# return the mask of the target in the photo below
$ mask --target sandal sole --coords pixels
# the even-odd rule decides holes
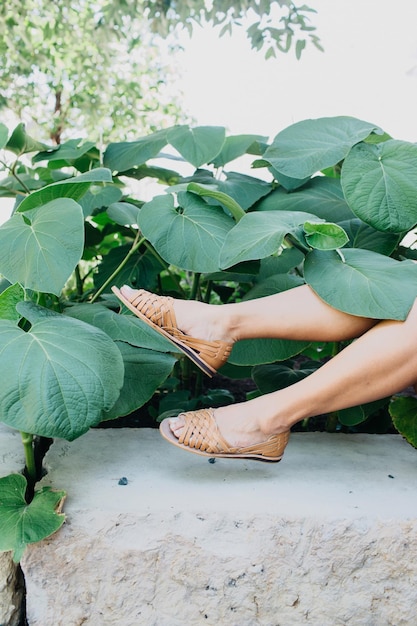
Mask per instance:
[[[179,340],[174,339],[172,336],[159,326],[155,324],[139,311],[136,308],[130,301],[126,299],[117,287],[112,287],[111,290],[122,303],[140,319],[164,337],[179,349],[203,371],[207,376],[212,377],[218,372],[211,367],[197,355],[197,353],[189,348]]]

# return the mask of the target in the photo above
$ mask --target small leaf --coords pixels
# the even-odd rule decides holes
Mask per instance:
[[[329,223],[305,222],[303,226],[307,243],[313,248],[320,250],[334,250],[342,247],[348,243],[349,237],[342,227],[336,224]]]
[[[417,399],[413,397],[395,397],[389,405],[389,412],[393,420],[393,424],[400,434],[404,436],[409,443],[414,447],[417,448]]]
[[[25,494],[27,487],[26,479],[21,474],[11,474],[0,479],[0,551],[13,551],[13,562],[19,562],[27,545],[40,541],[55,533],[62,525],[65,520],[65,515],[58,512],[66,495],[64,491],[55,491],[45,487],[35,492],[32,502],[28,504],[25,499]]]

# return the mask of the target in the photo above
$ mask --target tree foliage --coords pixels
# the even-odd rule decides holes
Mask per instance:
[[[290,50],[293,44],[298,57],[306,44],[305,35],[318,47],[319,42],[308,20],[309,6],[296,7],[290,0],[259,0],[254,3],[243,0],[233,2],[196,0],[181,1],[171,0],[57,0],[53,2],[46,0],[10,0],[0,5],[0,107],[9,107],[20,120],[33,121],[47,129],[51,138],[58,144],[66,130],[95,128],[95,141],[101,138],[105,141],[136,136],[174,123],[184,118],[170,88],[177,76],[170,54],[177,44],[171,36],[180,26],[192,33],[194,25],[208,23],[221,27],[220,35],[229,32],[246,18],[248,36],[255,50],[265,49],[267,57]]]

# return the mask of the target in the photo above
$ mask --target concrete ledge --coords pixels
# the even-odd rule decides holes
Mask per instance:
[[[5,553],[0,553],[0,626],[16,626],[20,623],[21,607],[23,592],[21,577],[19,568],[12,561],[11,553],[7,552]],[[11,473],[17,473],[22,471],[25,464],[23,448],[20,435],[17,431],[11,429],[0,423],[0,478]]]
[[[208,625],[247,626],[312,625],[397,626],[414,624],[417,601],[417,452],[398,436],[307,434],[293,434],[282,462],[277,465],[222,460],[212,464],[203,458],[179,451],[162,440],[155,430],[94,430],[73,443],[56,441],[45,458],[50,473],[43,482],[68,492],[65,510],[69,519],[59,533],[27,550],[22,563],[27,585],[27,610],[29,626],[179,626]],[[127,485],[118,484],[125,476]]]

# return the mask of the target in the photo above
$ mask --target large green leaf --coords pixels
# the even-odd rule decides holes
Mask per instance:
[[[259,259],[264,258],[278,252],[286,235],[292,232],[306,221],[316,221],[320,220],[310,213],[279,211],[263,211],[249,213],[244,216],[227,235],[220,257],[220,267],[226,268],[246,260]]]
[[[32,210],[28,214],[16,213],[0,227],[0,272],[12,283],[20,283],[24,288],[59,295],[67,280],[82,256],[84,239],[84,222],[81,207],[71,199],[63,198],[51,202]]]
[[[2,382],[0,398],[0,417],[5,423],[21,431],[48,437],[58,437],[73,440],[101,421],[104,412],[112,408],[118,397],[123,384],[124,370],[121,354],[114,342],[101,330],[77,320],[58,314],[29,302],[18,304],[18,310],[32,325],[27,333],[8,320],[0,320],[0,375]]]
[[[338,163],[345,158],[352,146],[366,138],[372,132],[378,129],[375,125],[352,117],[344,116],[301,121],[286,128],[277,135],[271,145],[265,152],[263,156],[277,171],[291,178],[301,179],[311,176],[317,172]]]
[[[249,135],[239,135],[226,137],[224,144],[220,152],[215,157],[212,162],[215,167],[221,167],[246,153],[255,142],[267,142],[267,137],[256,135]]]
[[[407,315],[417,295],[417,265],[410,261],[400,262],[380,254],[365,250],[344,248],[340,256],[337,252],[323,252],[315,250],[307,255],[304,267],[306,281],[323,300],[335,308],[354,315],[378,319],[390,319],[403,320]]]
[[[144,236],[151,242],[163,259],[169,263],[184,269],[196,272],[212,272],[219,269],[219,255],[227,234],[234,224],[234,220],[226,215],[221,207],[209,205],[194,194],[180,192],[178,196],[179,208],[175,208],[174,198],[170,195],[164,196],[158,196],[142,207],[139,216],[139,226]]]
[[[65,492],[52,490],[48,486],[36,491],[32,500],[28,505],[25,499],[25,494],[27,487],[26,479],[21,474],[11,474],[0,479],[0,524],[1,528],[0,539],[0,551],[13,551],[13,559],[16,564],[20,561],[26,546],[50,536],[60,528],[65,520],[65,515],[57,511],[65,497]]]
[[[377,145],[361,144],[354,147],[346,158],[342,168],[342,186],[346,199],[354,213],[364,221],[378,230],[399,233],[409,230],[417,224],[417,145],[401,141],[390,140]]]
[[[394,425],[401,435],[406,438],[409,443],[417,449],[417,399],[414,397],[395,397],[390,404],[389,409],[390,414],[393,420]]]
[[[299,211],[311,213],[322,219],[331,222],[338,222],[352,218],[354,215],[345,200],[339,180],[321,176],[317,176],[301,189],[290,193],[286,192],[281,186],[258,203],[256,207],[256,211],[274,210]]]
[[[126,343],[120,342],[116,342],[119,348],[123,357],[125,371],[124,384],[119,398],[110,411],[105,414],[104,419],[108,420],[129,414],[147,402],[171,372],[176,360],[174,356],[153,351],[134,347]]]
[[[98,168],[83,174],[53,183],[33,192],[22,201],[18,208],[18,212],[24,212],[30,210],[47,203],[57,198],[70,198],[76,201],[82,197],[88,190],[92,183],[101,182],[112,182],[111,172],[105,168]]]
[[[203,126],[192,128],[186,125],[174,127],[166,133],[168,141],[181,155],[187,161],[197,168],[204,164],[211,162],[218,154],[224,145],[225,139],[225,130],[223,127],[209,126]]]
[[[104,165],[114,171],[123,172],[137,165],[142,165],[148,160],[157,156],[160,151],[167,143],[167,130],[161,130],[132,142],[121,142],[109,144],[104,154]]]

